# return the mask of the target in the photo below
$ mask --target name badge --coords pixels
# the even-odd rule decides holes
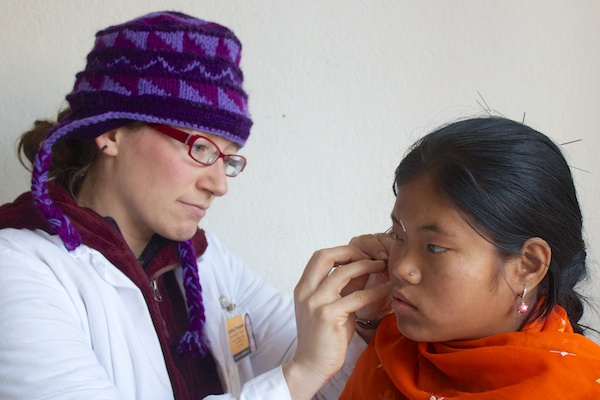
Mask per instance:
[[[250,315],[222,296],[219,299],[223,310],[226,316],[226,326],[229,346],[231,354],[235,362],[239,361],[257,350],[256,342],[254,336]]]

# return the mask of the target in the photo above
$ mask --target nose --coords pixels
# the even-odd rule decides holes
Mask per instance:
[[[203,173],[197,181],[197,187],[201,190],[207,190],[217,197],[225,195],[228,191],[228,184],[227,177],[225,174],[225,167],[223,159],[221,157],[213,164],[200,169]]]
[[[388,268],[389,274],[399,280],[403,280],[411,284],[418,284],[421,280],[422,277],[417,256],[410,253],[408,250],[405,249],[393,259],[391,254]]]

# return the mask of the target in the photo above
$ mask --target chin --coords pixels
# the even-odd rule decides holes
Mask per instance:
[[[160,235],[170,240],[178,242],[186,241],[190,239],[195,235],[199,228],[198,226],[194,226],[187,229],[181,229],[177,231],[173,232],[168,232]]]
[[[409,339],[418,342],[430,342],[437,341],[435,337],[427,332],[427,328],[411,326],[408,324],[401,321],[397,318],[397,327],[400,334]]]

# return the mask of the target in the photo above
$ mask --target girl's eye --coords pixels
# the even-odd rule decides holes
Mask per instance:
[[[442,253],[446,251],[446,248],[432,244],[428,244],[427,246],[427,250],[432,253],[439,254],[437,253]]]
[[[394,241],[398,240],[402,240],[402,237],[392,230],[389,233],[391,237]]]

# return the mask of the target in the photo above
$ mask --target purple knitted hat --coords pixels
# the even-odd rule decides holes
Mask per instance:
[[[94,138],[106,132],[134,121],[153,122],[200,130],[223,137],[241,146],[245,145],[252,123],[248,115],[247,96],[242,87],[243,75],[239,67],[241,55],[241,43],[229,29],[215,23],[203,21],[178,12],[155,12],[96,33],[95,47],[88,55],[86,68],[78,74],[73,91],[66,97],[72,111],[50,131],[42,144],[34,162],[32,177],[32,193],[37,207],[63,241],[67,250],[72,251],[81,244],[81,237],[64,214],[51,200],[48,190],[48,173],[54,144],[62,138]],[[190,240],[179,245],[191,326],[182,339],[180,352],[204,355],[209,345],[202,334],[205,319],[201,289],[193,247]]]

